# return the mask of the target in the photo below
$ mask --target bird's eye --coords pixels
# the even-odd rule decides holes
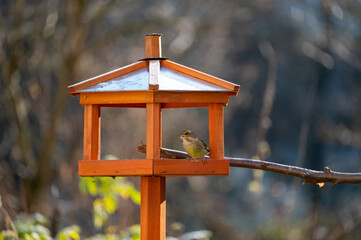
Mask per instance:
[[[184,135],[189,135],[189,132],[185,132]]]

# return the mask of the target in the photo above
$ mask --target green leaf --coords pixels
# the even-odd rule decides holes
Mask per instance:
[[[0,240],[16,240],[15,233],[13,231],[9,230],[4,230],[6,231],[1,231],[0,234]]]
[[[138,191],[134,188],[133,187],[130,191],[130,197],[134,203],[138,204],[139,206],[141,201],[141,196],[139,191]]]
[[[64,232],[60,232],[58,238],[60,240],[66,240],[66,234]]]
[[[45,218],[42,214],[38,213],[36,213],[32,215],[32,219],[34,224],[39,224],[43,225],[47,224],[47,221],[48,223],[46,216]]]
[[[140,193],[136,190],[131,182],[127,181],[127,179],[122,177],[115,180],[109,177],[100,177],[88,178],[82,177],[79,182],[79,188],[81,192],[85,194],[89,194],[92,196],[96,196],[100,197],[93,201],[93,223],[96,228],[99,228],[103,226],[111,214],[113,214],[118,208],[118,198],[119,196],[124,199],[130,198],[135,204],[140,204]]]
[[[98,179],[100,180],[99,182],[100,184],[98,185],[99,189],[99,190],[103,195],[110,194],[111,194],[111,187],[113,183],[113,180],[111,178],[107,177],[101,177]]]
[[[87,183],[86,179],[88,178],[85,177],[81,177],[79,180],[78,186],[81,193],[85,195],[86,194],[88,193]]]
[[[59,240],[76,240],[80,239],[80,235],[79,234],[81,230],[79,226],[75,225],[73,225],[68,227],[67,227],[61,230],[58,234],[56,238]]]
[[[78,233],[74,231],[70,233],[70,237],[71,237],[76,240],[79,239],[80,239],[80,237]]]
[[[96,199],[93,203],[93,222],[96,228],[101,228],[104,224],[108,217],[108,215],[106,211],[105,210],[104,204],[102,199]]]
[[[127,182],[123,182],[123,183],[116,185],[114,185],[112,189],[115,193],[119,194],[122,198],[126,199],[130,197],[135,203],[139,204],[140,202],[140,195],[139,191],[137,191],[131,183]]]
[[[107,196],[103,198],[104,205],[105,209],[108,213],[114,213],[117,207],[117,203],[114,197],[110,196]]]

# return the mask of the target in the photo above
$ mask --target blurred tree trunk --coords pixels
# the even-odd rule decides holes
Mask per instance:
[[[327,116],[327,114],[323,114],[325,107],[326,101],[325,97],[327,94],[326,86],[329,81],[330,68],[329,70],[326,65],[321,62],[317,64],[316,71],[318,77],[317,82],[315,98],[315,104],[311,116],[309,137],[307,143],[307,149],[305,167],[318,170],[322,170],[325,165],[324,152],[324,143],[319,135],[319,128],[321,123],[326,121],[321,116]],[[314,239],[314,234],[317,228],[318,217],[316,215],[318,206],[320,205],[321,197],[321,192],[314,186],[311,190],[311,205],[310,212],[311,220],[309,224],[310,231],[309,232],[309,239]],[[323,53],[330,53],[330,40],[332,37],[332,25],[330,16],[331,12],[330,6],[325,2],[321,3],[321,7],[320,15],[324,18],[324,27],[327,40],[327,44],[321,49]]]
[[[56,149],[59,133],[59,122],[63,116],[63,112],[67,104],[68,96],[67,86],[70,85],[72,79],[75,74],[77,63],[82,50],[84,49],[84,42],[85,38],[83,30],[82,19],[85,8],[85,0],[80,1],[66,1],[66,19],[68,32],[67,35],[70,36],[68,44],[64,46],[59,50],[65,54],[59,66],[57,77],[57,89],[55,93],[54,103],[52,105],[48,127],[43,138],[43,143],[37,162],[37,170],[34,178],[25,182],[26,198],[30,207],[38,206],[38,203],[41,201],[44,190],[51,180],[57,173],[50,164]]]
[[[15,144],[19,146],[20,157],[13,159],[17,168],[17,173],[23,180],[19,182],[24,185],[23,202],[28,206],[23,206],[24,210],[38,211],[43,208],[45,193],[50,182],[57,177],[58,171],[57,164],[53,162],[59,141],[59,129],[61,121],[64,117],[64,111],[68,104],[68,95],[67,86],[71,84],[76,74],[79,59],[85,48],[86,33],[87,27],[96,25],[99,19],[84,27],[83,18],[88,2],[84,0],[60,2],[52,0],[48,2],[32,3],[17,0],[3,5],[8,11],[9,16],[5,16],[3,20],[8,24],[8,36],[2,36],[4,45],[4,58],[0,58],[1,66],[1,75],[4,80],[5,88],[8,92],[6,96],[10,102],[12,111],[9,115],[10,122],[15,121],[17,132]],[[30,80],[29,72],[34,72],[36,83],[44,92],[35,99],[29,99],[28,87]],[[38,54],[42,58],[43,64],[48,69],[44,69],[40,66],[31,66],[31,58]],[[43,13],[40,11],[47,11],[48,16],[44,26],[41,17]],[[79,142],[81,135],[70,136],[78,140],[66,139],[71,142]],[[101,14],[93,14],[100,19],[106,12],[102,7]],[[50,76],[47,83],[40,81],[45,76]],[[24,31],[28,27],[32,27],[35,31]],[[73,154],[69,152],[61,154],[65,157]],[[31,50],[28,45],[40,46]],[[47,48],[51,48],[53,52],[45,52]],[[33,13],[31,17],[25,15],[29,12]],[[49,109],[49,111],[39,111],[39,109]],[[35,124],[33,119],[40,124]],[[74,152],[74,147],[69,150]],[[104,5],[104,9],[110,5]]]
[[[323,149],[324,143],[318,138],[317,134],[318,124],[321,122],[319,113],[322,111],[321,106],[323,91],[325,84],[327,80],[327,72],[321,64],[319,70],[320,76],[319,74],[318,84],[316,92],[315,106],[311,115],[310,128],[310,133],[308,137],[307,144],[307,149],[305,161],[305,167],[308,168],[318,170],[322,170],[324,166],[324,160]],[[310,232],[310,239],[313,239],[313,233],[317,226],[317,217],[313,213],[317,213],[317,207],[320,201],[320,196],[321,192],[316,187],[312,187],[310,191],[312,205],[311,203],[310,216],[312,216],[312,220],[309,226],[311,231]]]
[[[0,50],[0,76],[3,80],[3,92],[0,96],[1,103],[6,106],[6,123],[10,130],[5,127],[1,131],[9,134],[9,142],[13,141],[13,146],[9,147],[8,165],[14,165],[12,174],[14,178],[20,177],[19,197],[22,201],[23,210],[37,211],[44,209],[45,193],[49,193],[49,185],[58,177],[60,161],[65,162],[67,157],[71,159],[82,137],[78,128],[80,124],[67,121],[81,121],[81,118],[66,115],[65,110],[70,107],[80,114],[80,106],[69,106],[69,94],[66,88],[79,76],[79,67],[84,60],[83,55],[86,51],[93,51],[105,47],[109,42],[118,39],[122,34],[133,32],[145,27],[149,24],[160,23],[158,18],[135,20],[131,26],[128,21],[118,22],[116,26],[105,30],[100,33],[95,33],[114,8],[115,3],[119,9],[129,3],[111,0],[94,3],[86,0],[73,1],[69,0],[65,1],[54,0],[29,2],[21,0],[0,3],[1,9],[0,26],[7,31],[0,32],[0,42],[2,46]],[[65,137],[62,131],[65,129],[72,133]]]

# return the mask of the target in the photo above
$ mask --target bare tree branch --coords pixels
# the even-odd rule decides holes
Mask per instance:
[[[318,171],[300,167],[259,160],[241,158],[225,157],[225,158],[230,160],[230,167],[238,167],[256,169],[294,176],[303,179],[305,183],[314,184],[319,184],[323,183],[328,182],[335,184],[347,183],[352,184],[361,184],[361,173],[348,173],[332,171],[329,167],[325,167],[323,171]],[[160,153],[161,157],[177,159],[189,158],[190,156],[184,152],[170,149],[161,148]],[[146,152],[146,145],[138,145],[138,151],[144,153]]]
[[[305,183],[315,184],[319,183],[330,182],[335,184],[346,183],[350,183],[357,184],[361,183],[361,173],[350,173],[338,172],[332,171],[329,167],[325,167],[323,171],[318,171],[300,167],[289,165],[280,164],[266,161],[249,159],[239,158],[226,158],[230,160],[230,167],[240,167],[256,169],[294,176],[304,179]]]

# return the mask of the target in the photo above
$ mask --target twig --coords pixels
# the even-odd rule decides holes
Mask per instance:
[[[160,151],[160,156],[165,158],[178,159],[184,159],[191,158],[188,154],[184,152],[171,149],[163,148],[161,148]],[[138,148],[138,152],[144,153],[145,155],[146,151],[146,145],[139,145]]]
[[[317,184],[321,187],[325,182],[329,182],[335,184],[349,183],[350,184],[361,184],[361,173],[350,173],[338,172],[332,171],[329,167],[325,167],[323,171],[318,171],[300,167],[259,160],[241,158],[225,157],[225,158],[230,160],[230,167],[238,167],[256,169],[294,176],[303,179],[305,183],[313,184]],[[185,152],[162,148],[160,150],[160,156],[167,158],[180,159],[190,157]],[[146,152],[146,145],[142,145],[138,147],[138,151],[144,153]]]
[[[319,184],[329,182],[336,184],[346,183],[361,184],[361,173],[350,173],[338,172],[332,171],[329,167],[325,167],[323,171],[318,171],[299,167],[290,165],[281,164],[259,160],[246,159],[242,158],[226,158],[230,160],[230,167],[240,167],[256,169],[294,176],[304,179],[305,183],[315,184]]]

